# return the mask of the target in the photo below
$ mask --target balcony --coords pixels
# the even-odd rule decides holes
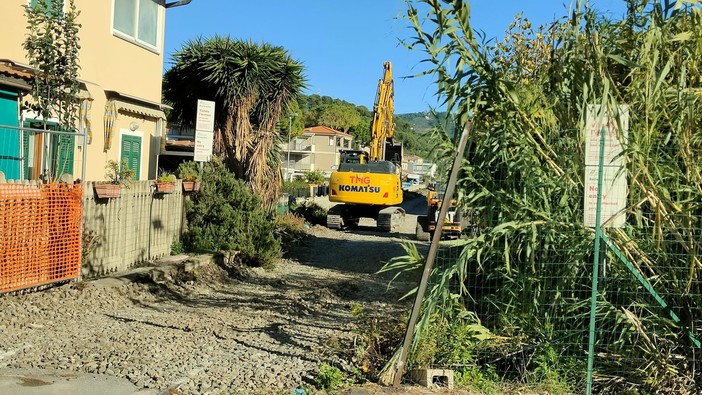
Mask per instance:
[[[286,153],[288,152],[296,154],[309,154],[315,152],[315,145],[304,142],[293,142],[289,145],[284,143],[280,145],[281,152]]]
[[[297,176],[301,176],[305,173],[311,171],[315,169],[314,163],[297,161],[291,160],[290,161],[282,160],[281,163],[281,169],[283,173],[285,180],[289,180]]]

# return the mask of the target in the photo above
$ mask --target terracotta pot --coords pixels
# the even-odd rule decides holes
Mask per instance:
[[[176,185],[172,182],[156,182],[156,193],[173,193],[174,191],[174,185]]]
[[[191,192],[198,191],[200,188],[201,182],[199,181],[182,181],[182,183],[183,191],[187,192]]]
[[[121,195],[121,186],[118,184],[95,184],[94,189],[95,193],[98,198],[119,198]]]

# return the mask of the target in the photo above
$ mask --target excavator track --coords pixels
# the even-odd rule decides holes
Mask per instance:
[[[406,213],[404,209],[400,207],[389,207],[379,211],[377,218],[377,228],[382,231],[391,232],[397,230],[401,226],[404,221]]]
[[[343,215],[343,211],[340,206],[336,206],[329,209],[327,215],[327,227],[333,229],[341,229],[344,227],[345,223]]]

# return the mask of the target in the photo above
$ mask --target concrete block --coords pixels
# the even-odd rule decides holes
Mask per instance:
[[[412,380],[422,386],[429,388],[444,388],[453,389],[454,385],[454,374],[452,370],[448,369],[413,369],[410,373]]]

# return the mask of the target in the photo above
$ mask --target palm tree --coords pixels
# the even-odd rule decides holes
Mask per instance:
[[[275,128],[279,120],[295,110],[297,95],[306,86],[302,63],[291,58],[284,48],[264,43],[260,44],[219,36],[206,39],[198,38],[188,42],[173,55],[173,64],[164,77],[164,101],[173,106],[170,119],[186,126],[194,126],[197,99],[211,100],[216,103],[214,150],[222,156],[231,171],[246,181],[251,189],[262,198],[264,205],[271,205],[280,191],[281,179],[279,151],[280,132]]]

